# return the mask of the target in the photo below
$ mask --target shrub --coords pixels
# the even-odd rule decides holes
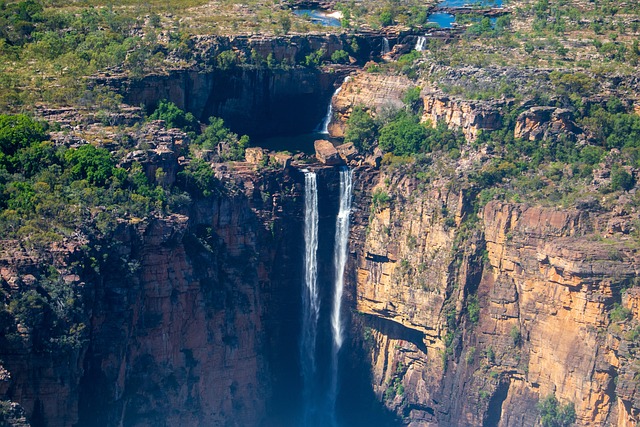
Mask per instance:
[[[343,64],[349,62],[349,55],[346,51],[342,50],[338,50],[334,52],[333,52],[331,56],[331,60],[336,63],[340,63]]]
[[[476,295],[471,295],[468,299],[467,308],[467,312],[469,319],[473,324],[477,324],[479,320],[480,309],[478,300]]]
[[[575,408],[573,403],[568,403],[561,406],[554,394],[551,394],[538,403],[537,407],[540,413],[542,427],[565,427],[569,426],[575,422],[576,418]]]
[[[154,120],[164,120],[166,124],[167,128],[179,128],[187,132],[193,132],[198,133],[199,127],[198,120],[190,113],[184,111],[178,107],[172,102],[165,100],[159,102],[159,104],[155,111],[149,116],[149,119]]]
[[[381,189],[376,189],[372,196],[372,209],[380,209],[384,208],[388,206],[391,199],[388,193]]]
[[[611,175],[611,189],[614,191],[621,190],[628,191],[634,187],[635,181],[632,175],[622,168],[618,167],[613,169]]]
[[[615,303],[612,309],[609,313],[609,317],[611,322],[620,322],[625,321],[629,319],[631,315],[631,311],[625,307],[617,303]]]
[[[416,86],[411,88],[406,91],[403,97],[403,102],[409,109],[414,110],[418,109],[421,105],[421,95],[422,87]]]
[[[522,338],[521,333],[519,329],[515,324],[510,331],[510,335],[512,339],[514,346],[518,346],[521,342]]]
[[[344,138],[345,143],[351,142],[361,151],[369,151],[374,143],[377,136],[377,126],[374,120],[364,108],[363,106],[356,106],[353,110],[349,118],[346,123],[346,128]]]

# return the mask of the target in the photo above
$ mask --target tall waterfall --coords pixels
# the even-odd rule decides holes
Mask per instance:
[[[318,237],[318,195],[316,173],[304,170],[305,180],[305,193],[304,204],[305,208],[304,231],[304,240],[305,244],[304,263],[305,273],[302,297],[302,325],[300,347],[301,362],[303,382],[303,396],[305,425],[307,420],[313,417],[314,408],[313,397],[316,367],[316,352],[317,330],[320,309],[319,294],[317,284],[317,259]]]
[[[415,50],[418,51],[423,51],[427,40],[425,36],[418,36],[417,41],[415,46]]]
[[[333,98],[339,94],[342,89],[342,85],[349,80],[349,76],[347,76],[344,81],[343,84],[338,87],[333,94],[329,102],[327,113],[320,127],[320,134],[329,134],[328,128],[330,123],[332,119],[333,113],[332,102]]]
[[[390,52],[390,48],[389,41],[386,37],[383,37],[382,42],[381,56],[383,56],[389,53]]]
[[[331,317],[331,321],[333,340],[331,365],[332,367],[332,374],[329,393],[329,403],[334,414],[337,395],[338,365],[338,356],[344,340],[344,333],[341,314],[342,308],[342,300],[344,284],[344,276],[348,250],[349,226],[349,217],[351,208],[352,190],[352,171],[346,167],[340,169],[340,190],[339,209],[336,221],[336,227],[334,247],[334,258],[335,278],[334,297]]]

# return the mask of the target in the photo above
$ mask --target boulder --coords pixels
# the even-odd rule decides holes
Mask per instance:
[[[358,151],[352,142],[350,142],[337,146],[336,149],[340,157],[346,162],[353,160],[357,155]]]
[[[337,165],[342,163],[342,160],[339,155],[338,152],[331,142],[326,140],[317,140],[314,142],[314,146],[316,154],[316,158],[322,163],[328,165]]]
[[[365,159],[365,163],[375,168],[379,168],[383,157],[383,154],[381,150],[377,147],[376,147],[371,155],[367,156]]]
[[[279,152],[274,154],[270,155],[270,160],[275,164],[279,165],[284,169],[285,169],[290,166],[291,160],[292,160],[292,156],[288,153],[283,152]]]
[[[250,147],[245,150],[245,158],[247,163],[254,164],[259,164],[263,162],[265,157],[265,150],[259,147]]]

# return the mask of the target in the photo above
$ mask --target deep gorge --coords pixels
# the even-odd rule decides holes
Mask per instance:
[[[54,350],[39,342],[38,331],[10,329],[5,318],[0,358],[4,370],[0,391],[16,403],[16,426],[297,426],[301,425],[372,426],[529,426],[538,423],[538,402],[550,393],[576,405],[577,425],[634,425],[640,407],[634,368],[637,350],[628,333],[609,318],[615,303],[628,308],[630,318],[637,319],[640,296],[632,286],[639,267],[636,248],[610,241],[628,233],[629,212],[607,212],[594,202],[569,206],[538,206],[495,198],[477,207],[478,189],[465,173],[471,161],[446,154],[413,163],[382,164],[363,155],[348,162],[353,181],[341,311],[344,340],[337,356],[331,322],[336,278],[337,220],[346,165],[328,166],[311,157],[288,158],[284,161],[211,163],[219,187],[211,194],[195,196],[174,212],[133,219],[117,218],[115,227],[79,235],[40,252],[12,240],[0,253],[1,286],[8,293],[35,285],[52,265],[81,301],[86,340],[76,347]],[[362,72],[355,66],[326,71],[313,68],[272,69],[256,67],[171,72],[130,80],[119,77],[96,79],[118,89],[128,104],[152,107],[167,98],[205,122],[209,116],[222,116],[234,132],[260,136],[307,133],[320,123],[330,101],[335,108],[334,129],[340,130],[355,104],[397,103],[414,82],[401,75],[387,76]],[[305,175],[315,173],[317,189],[317,278],[319,306],[315,344],[316,374],[305,376],[300,341],[308,326],[303,324],[308,184]],[[501,118],[494,104],[420,93],[425,115],[461,128],[470,141],[483,131],[497,129]],[[149,179],[175,183],[184,166],[177,140],[154,142],[151,132],[145,146],[139,143],[139,158]],[[381,51],[382,38],[377,36],[357,60],[363,62]],[[334,411],[331,372],[339,361]],[[331,97],[348,72],[353,76],[339,96]],[[317,39],[312,42],[339,47],[343,41]],[[596,235],[595,230],[610,230],[607,239]],[[304,407],[316,405],[309,421]],[[477,150],[474,161],[487,154]],[[413,34],[406,46],[415,46]]]

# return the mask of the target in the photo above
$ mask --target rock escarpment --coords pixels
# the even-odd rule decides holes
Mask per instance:
[[[109,84],[118,88],[124,95],[125,102],[131,105],[144,105],[151,110],[162,100],[169,100],[182,109],[191,112],[205,123],[211,115],[225,119],[225,124],[238,133],[254,136],[305,133],[315,128],[326,113],[326,104],[334,90],[334,84],[342,78],[340,73],[324,73],[318,69],[304,68],[275,69],[261,68],[239,68],[217,69],[206,72],[179,70],[162,76],[158,75],[148,76],[134,82],[126,78],[118,79],[110,79]]]
[[[499,102],[483,101],[472,101],[454,98],[435,91],[424,95],[423,99],[424,107],[424,111],[422,117],[422,121],[428,121],[435,125],[443,121],[449,127],[459,128],[463,133],[468,141],[475,141],[481,131],[492,131],[500,128],[502,124],[500,108],[503,104]]]
[[[3,311],[1,392],[3,399],[21,403],[14,413],[19,422],[21,407],[32,426],[97,426],[246,425],[283,424],[292,413],[279,412],[279,398],[298,387],[297,378],[290,373],[298,357],[283,349],[295,348],[298,298],[296,293],[301,263],[298,246],[300,186],[299,177],[286,171],[235,173],[232,177],[222,169],[218,175],[231,188],[212,197],[195,200],[183,213],[118,222],[112,229],[50,248],[24,248],[17,242],[4,242],[0,268],[3,301],[7,303],[10,311]],[[72,303],[76,322],[57,336],[58,326],[48,320],[52,315],[38,297],[54,302],[57,297],[60,309]],[[21,298],[31,302],[20,312],[14,310],[11,301]],[[53,288],[48,283],[54,275],[59,282]],[[72,293],[57,295],[61,288]],[[287,397],[288,402],[297,400],[294,395]]]
[[[381,75],[373,73],[361,72],[353,76],[343,84],[342,90],[332,100],[334,119],[329,128],[331,135],[340,137],[344,135],[345,124],[354,106],[362,105],[369,109],[373,115],[380,114],[384,115],[399,110],[404,106],[403,99],[408,90],[416,86],[424,89],[421,94],[423,106],[422,121],[429,122],[434,126],[441,122],[450,127],[459,128],[469,141],[475,141],[482,130],[489,131],[498,129],[502,126],[501,109],[503,102],[475,101],[452,97],[430,87],[428,82],[420,80],[414,82],[404,75]]]
[[[637,288],[624,290],[635,283],[640,261],[633,238],[608,224],[634,220],[626,213],[608,213],[588,208],[566,210],[500,202],[489,202],[477,217],[470,210],[468,190],[448,186],[441,177],[426,185],[404,174],[368,177],[373,193],[361,193],[353,232],[354,242],[352,263],[357,272],[351,283],[352,297],[360,315],[353,318],[371,365],[375,394],[411,426],[448,425],[534,426],[538,419],[537,402],[552,394],[563,404],[574,404],[577,425],[633,425],[639,420],[636,371]]]

